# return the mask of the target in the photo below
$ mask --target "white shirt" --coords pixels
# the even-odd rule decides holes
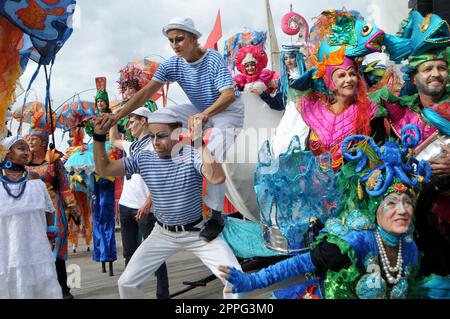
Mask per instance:
[[[150,194],[147,186],[139,174],[133,174],[129,180],[125,179],[121,196],[119,202],[120,205],[131,208],[135,209],[139,209],[144,203],[146,199]],[[123,151],[130,157],[130,148],[133,142],[126,141],[122,141]],[[153,150],[153,146],[150,141],[147,146],[141,149],[144,150]]]

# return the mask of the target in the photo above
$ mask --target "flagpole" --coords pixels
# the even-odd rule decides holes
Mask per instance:
[[[265,0],[266,15],[266,19],[268,27],[268,34],[269,48],[270,54],[269,54],[271,65],[273,71],[280,72],[279,57],[280,52],[274,26],[272,14],[270,6],[269,0]]]

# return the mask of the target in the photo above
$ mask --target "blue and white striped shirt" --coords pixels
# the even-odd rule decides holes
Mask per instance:
[[[153,78],[156,82],[177,82],[181,87],[193,105],[200,111],[207,109],[217,100],[223,90],[234,87],[233,79],[229,71],[221,54],[214,50],[208,49],[204,56],[200,59],[192,63],[188,63],[185,59],[175,56],[161,63]]]
[[[124,165],[127,176],[134,174],[140,174],[151,193],[153,198],[153,205],[155,218],[166,225],[185,225],[193,222],[199,219],[202,215],[202,187],[203,177],[201,173],[202,161],[198,152],[189,146],[185,146],[182,150],[177,158],[160,158],[156,152],[149,150],[144,150],[134,155],[124,158]]]

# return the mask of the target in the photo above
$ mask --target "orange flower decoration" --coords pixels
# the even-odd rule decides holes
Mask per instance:
[[[405,193],[408,189],[408,187],[401,183],[397,183],[393,186],[393,190],[400,193]]]
[[[315,56],[314,58],[314,62],[318,70],[315,76],[313,77],[316,79],[321,78],[326,74],[326,70],[327,66],[336,66],[340,65],[344,62],[346,46],[344,45],[338,50],[330,53],[330,57],[328,58],[324,53],[323,61],[319,62]]]

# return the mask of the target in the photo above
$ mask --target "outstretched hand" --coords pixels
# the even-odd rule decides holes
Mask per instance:
[[[94,126],[94,133],[102,135],[107,134],[107,133],[110,129],[112,127],[117,124],[118,120],[114,114],[102,114],[96,118]]]
[[[237,293],[246,292],[254,290],[252,287],[252,283],[249,276],[234,267],[224,266],[219,266],[220,276],[229,282],[233,286],[226,288],[225,293]]]
[[[450,154],[448,154],[443,157],[433,158],[429,160],[429,164],[430,164],[432,170],[432,174],[435,175],[443,176],[450,175]]]

